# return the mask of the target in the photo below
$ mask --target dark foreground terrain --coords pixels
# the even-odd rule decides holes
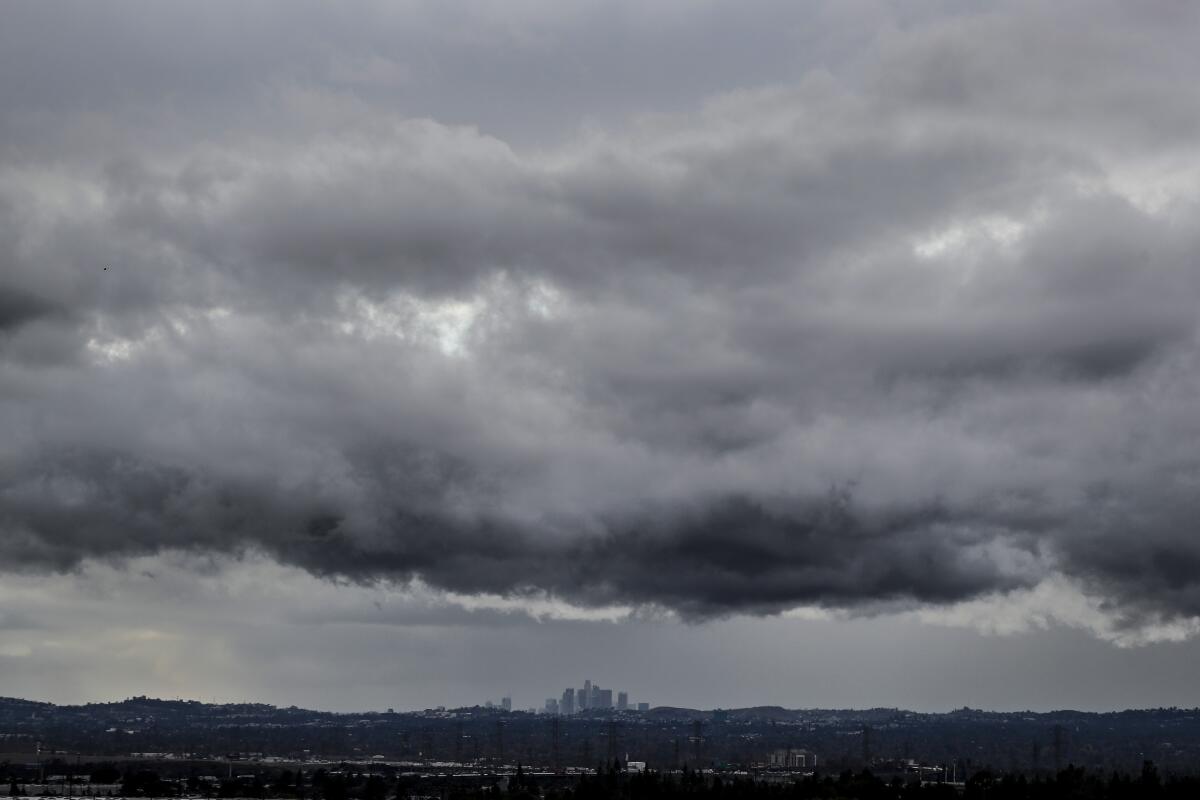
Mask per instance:
[[[662,707],[642,712],[594,711],[565,718],[481,708],[339,714],[256,704],[222,705],[135,698],[118,703],[65,706],[0,698],[0,793],[17,796],[238,797],[386,800],[397,797],[459,798],[546,797],[617,800],[687,796],[701,800],[910,797],[1051,798],[1200,797],[1200,710],[1165,709],[1103,713],[997,713],[965,709],[945,714],[921,714],[894,709],[850,710],[789,710],[776,707],[705,711]]]
[[[113,785],[90,784],[84,775],[80,783],[25,785],[15,778],[10,779],[10,797],[270,798],[301,800],[799,800],[845,798],[859,800],[926,798],[997,800],[1161,798],[1200,798],[1200,779],[1188,776],[1163,776],[1148,762],[1138,776],[1116,773],[1105,776],[1070,767],[1053,776],[998,775],[984,770],[959,783],[893,775],[890,781],[867,770],[827,776],[818,773],[769,776],[699,772],[686,769],[665,774],[653,771],[626,773],[619,762],[596,772],[539,774],[523,769],[454,774],[364,770],[349,763],[313,771],[261,769],[223,779],[195,774],[185,778],[166,777],[179,772],[177,766],[158,765],[162,770],[128,766]],[[106,774],[114,764],[92,765],[95,770]]]

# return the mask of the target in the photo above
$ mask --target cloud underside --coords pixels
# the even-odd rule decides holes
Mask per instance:
[[[1122,627],[1181,625],[1200,615],[1200,366],[1197,348],[1200,106],[1195,99],[1194,15],[1179,9],[1089,9],[1016,7],[879,29],[844,56],[769,82],[756,75],[663,114],[648,100],[603,123],[560,126],[549,145],[515,124],[474,124],[469,112],[419,115],[380,98],[430,79],[399,60],[318,56],[303,48],[233,60],[186,104],[167,103],[152,76],[114,90],[95,76],[96,103],[73,97],[54,72],[43,96],[6,83],[0,154],[0,568],[69,571],[85,561],[171,552],[264,553],[315,574],[364,582],[417,581],[464,596],[553,596],[581,606],[659,607],[695,620],[734,613],[773,614],[797,607],[967,609],[978,598],[1035,593],[1067,580]],[[335,25],[328,34],[352,53],[353,37]],[[240,70],[267,70],[260,81],[234,81]],[[504,47],[554,48],[549,37]]]

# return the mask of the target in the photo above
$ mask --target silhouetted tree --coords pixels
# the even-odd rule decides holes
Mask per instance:
[[[364,800],[385,800],[387,793],[387,784],[383,777],[376,775],[371,775],[366,782],[362,794]]]

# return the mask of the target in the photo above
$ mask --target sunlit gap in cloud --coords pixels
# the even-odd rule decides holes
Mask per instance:
[[[960,257],[966,252],[982,246],[992,245],[1010,248],[1017,246],[1025,236],[1030,226],[1045,218],[1046,213],[1044,207],[1027,222],[1002,215],[986,216],[952,224],[924,236],[915,237],[912,246],[915,255],[923,259],[934,259],[953,256]]]
[[[159,347],[165,347],[171,339],[182,340],[206,332],[210,332],[228,322],[232,324],[237,322],[234,311],[226,306],[201,309],[175,309],[162,312],[157,315],[159,321],[142,329],[137,335],[130,336],[118,333],[103,315],[99,315],[93,326],[93,332],[84,343],[93,363],[99,365],[134,361],[141,355]]]
[[[501,271],[473,292],[462,296],[432,298],[399,291],[380,297],[352,287],[343,287],[337,294],[333,313],[323,320],[339,335],[371,341],[392,341],[431,350],[449,358],[471,357],[474,340],[516,315],[543,320],[559,319],[565,312],[567,301],[564,294],[549,282],[530,280],[519,284]],[[218,307],[203,309],[178,309],[159,313],[157,322],[132,335],[120,333],[101,315],[84,345],[94,364],[100,365],[131,361],[157,347],[166,347],[169,340],[216,332],[220,326],[249,328],[262,322],[255,310]]]
[[[1080,177],[1076,183],[1078,190],[1085,195],[1100,196],[1111,193],[1124,199],[1144,214],[1167,217],[1194,214],[1194,206],[1200,199],[1200,149],[1191,149],[1184,152],[1175,152],[1115,160],[1099,175]]]
[[[404,292],[394,292],[380,298],[353,288],[344,288],[337,297],[336,328],[342,334],[367,340],[388,339],[429,347],[448,357],[462,358],[471,356],[475,337],[487,335],[488,327],[503,323],[503,318],[515,313],[542,319],[554,319],[564,312],[565,300],[561,292],[546,281],[529,281],[519,285],[501,270],[471,293],[463,297],[431,298]]]

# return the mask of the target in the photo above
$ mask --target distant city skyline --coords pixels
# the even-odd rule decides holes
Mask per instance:
[[[637,710],[649,710],[650,705],[647,701],[631,702],[627,691],[618,691],[614,700],[613,689],[602,689],[599,684],[588,678],[578,690],[574,687],[566,687],[558,697],[546,697],[540,705],[534,704],[526,707],[530,712],[557,715],[570,715],[584,711],[595,710],[612,710],[616,711]],[[506,711],[524,707],[520,702],[514,704],[511,696],[506,695],[498,701],[486,700],[481,704],[486,708],[499,708]]]

